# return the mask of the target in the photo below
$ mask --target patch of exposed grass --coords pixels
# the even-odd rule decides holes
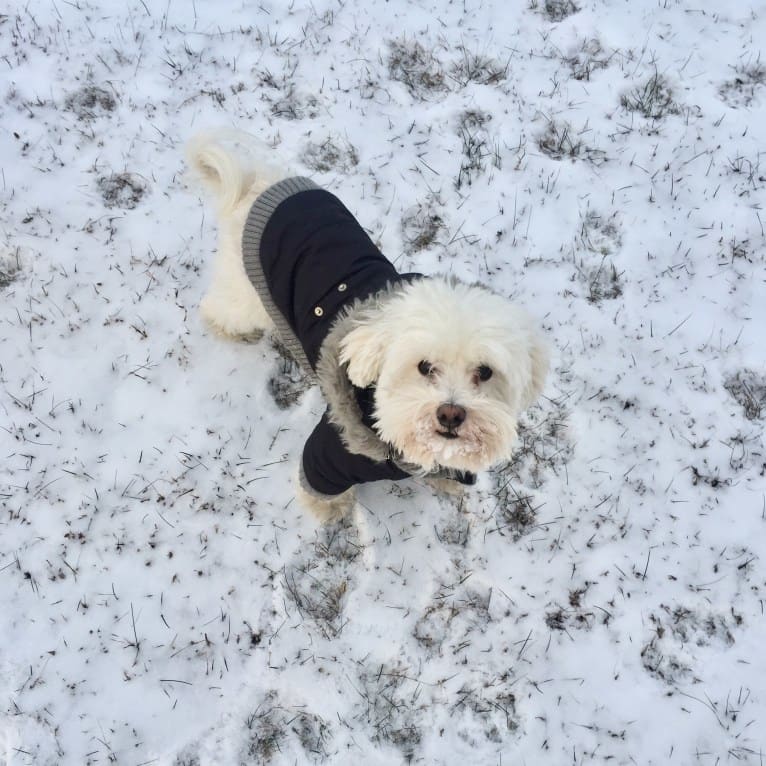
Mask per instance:
[[[537,509],[532,504],[530,496],[518,493],[509,481],[507,480],[499,486],[495,495],[497,502],[496,510],[497,530],[504,534],[510,534],[511,538],[516,542],[529,533],[537,526]]]
[[[766,177],[760,167],[761,156],[760,153],[751,158],[740,155],[736,155],[728,160],[727,170],[731,175],[740,178],[735,185],[736,192],[743,195],[761,189],[766,181]]]
[[[290,730],[295,734],[303,749],[307,754],[323,760],[328,757],[326,743],[330,735],[330,727],[324,719],[317,715],[299,710],[288,723]]]
[[[731,647],[735,642],[733,631],[736,626],[741,623],[741,618],[732,611],[731,616],[711,612],[705,613],[682,606],[671,607],[663,605],[660,612],[650,614],[649,618],[654,627],[654,634],[651,639],[641,650],[642,665],[650,675],[672,686],[697,681],[693,670],[695,663],[695,647],[703,647],[713,644],[724,647]]]
[[[547,612],[545,616],[545,623],[549,630],[554,631],[559,631],[567,633],[573,629],[577,629],[590,630],[594,625],[596,618],[595,613],[591,611],[577,607],[566,609],[558,606]],[[608,612],[602,616],[605,621],[609,620]]]
[[[569,159],[573,160],[582,160],[599,166],[606,161],[606,152],[586,144],[583,137],[586,131],[576,132],[569,123],[549,120],[546,130],[538,139],[538,146],[543,153],[555,160]]]
[[[495,481],[497,486],[498,499],[510,496],[511,503],[517,494],[507,486],[510,479],[524,485],[539,488],[544,482],[547,473],[558,474],[565,466],[572,454],[573,447],[566,437],[568,414],[562,405],[553,402],[551,408],[545,411],[540,408],[532,408],[526,412],[525,422],[518,423],[518,445],[510,462],[496,471]]]
[[[613,54],[609,55],[605,52],[598,38],[587,38],[582,41],[579,49],[563,59],[570,69],[574,79],[588,82],[595,71],[606,69]]]
[[[326,639],[340,635],[345,623],[344,611],[346,594],[353,580],[350,566],[361,553],[362,548],[358,540],[358,532],[346,519],[334,524],[328,524],[318,530],[315,542],[307,551],[303,560],[284,569],[283,576],[286,597],[297,609],[301,617],[310,621]]]
[[[436,197],[430,195],[425,202],[419,203],[405,212],[402,218],[401,225],[403,240],[410,250],[414,252],[426,249],[439,242],[441,236],[446,230],[446,226],[438,210],[438,201]]]
[[[0,254],[0,290],[8,287],[12,282],[16,280],[21,271],[21,264],[19,251],[15,249],[14,253]]]
[[[135,209],[145,194],[147,189],[146,184],[142,178],[135,174],[128,172],[99,178],[97,183],[106,207],[112,208]]]
[[[250,764],[268,764],[280,752],[291,735],[295,737],[307,755],[323,759],[327,757],[326,742],[329,736],[330,727],[322,718],[300,709],[296,711],[283,707],[279,703],[276,693],[272,691],[265,696],[264,701],[244,720],[248,732],[246,736],[242,762]]]
[[[464,87],[470,83],[485,85],[492,85],[500,83],[507,78],[509,63],[503,64],[488,56],[470,51],[464,46],[459,46],[460,59],[454,63],[450,69],[450,76],[459,86]]]
[[[461,582],[453,584],[442,585],[435,597],[432,604],[428,606],[416,623],[413,632],[414,637],[420,645],[437,652],[445,642],[455,650],[468,644],[472,633],[482,631],[490,621],[489,610],[491,591],[467,587]]]
[[[312,95],[304,96],[297,90],[295,77],[297,64],[293,59],[288,59],[281,74],[276,75],[266,68],[259,71],[257,76],[261,98],[270,104],[271,112],[275,117],[290,120],[297,120],[316,117],[319,113],[319,102],[316,96]]]
[[[347,140],[332,136],[328,136],[323,142],[309,142],[304,149],[301,158],[304,164],[313,171],[324,173],[333,171],[347,173],[359,164],[359,158],[356,148],[350,144]]]
[[[542,0],[542,3],[537,0],[531,0],[530,8],[539,12],[550,22],[560,22],[581,9],[571,0]]]
[[[597,266],[587,266],[581,263],[577,267],[578,278],[587,287],[588,293],[587,298],[589,302],[597,304],[605,300],[617,299],[623,292],[621,275],[617,270],[613,262],[608,261],[605,255]]]
[[[748,107],[757,97],[757,93],[766,83],[766,68],[759,59],[755,61],[735,67],[735,76],[721,85],[719,89],[719,95],[729,105],[735,107]]]
[[[621,96],[620,103],[628,111],[637,112],[648,119],[659,120],[671,114],[677,114],[680,110],[679,106],[673,99],[673,92],[667,79],[655,70],[654,74],[642,84],[636,86]]]
[[[502,165],[499,147],[492,142],[485,127],[492,117],[488,114],[476,109],[463,112],[459,117],[458,126],[458,131],[462,144],[461,164],[455,184],[455,188],[459,189],[466,185],[471,185],[474,180],[485,171],[488,162],[495,168],[500,169]]]
[[[319,103],[315,97],[311,96],[301,98],[293,88],[290,88],[285,95],[272,103],[271,111],[274,116],[290,120],[298,120],[306,118],[314,118],[318,116],[319,112]]]
[[[248,731],[245,741],[245,751],[242,755],[247,757],[251,763],[265,764],[269,763],[274,755],[280,751],[282,743],[288,734],[279,714],[279,708],[274,705],[276,696],[272,691],[258,708],[246,717],[245,723]]]
[[[464,516],[452,517],[447,521],[435,527],[436,536],[442,544],[452,545],[462,547],[466,546],[470,537],[471,531],[471,525],[469,519]]]
[[[617,212],[607,217],[589,208],[581,218],[581,223],[579,235],[580,245],[588,251],[605,256],[613,255],[618,251],[622,243],[621,229]]]
[[[766,375],[749,369],[743,369],[725,379],[724,387],[743,409],[745,417],[749,420],[758,420],[763,418],[766,411]]]
[[[92,120],[101,115],[110,113],[116,109],[117,102],[111,91],[99,86],[89,84],[68,95],[65,101],[65,109],[74,112],[79,119],[85,121]]]
[[[387,65],[390,78],[405,85],[411,96],[417,100],[424,101],[448,89],[444,67],[432,49],[428,49],[416,41],[404,38],[389,42],[389,51],[387,59]]]
[[[361,669],[355,688],[361,699],[360,709],[355,718],[363,721],[372,729],[374,741],[388,743],[397,747],[408,760],[412,759],[422,739],[422,730],[417,724],[422,703],[419,701],[421,685],[410,669],[402,665],[392,665],[384,664],[377,666],[366,666]]]
[[[190,747],[184,748],[184,749],[184,750],[177,754],[173,762],[173,766],[201,766],[201,761],[198,755],[192,751]]]
[[[488,682],[482,686],[464,684],[457,693],[458,699],[455,705],[455,709],[467,708],[484,724],[483,729],[484,735],[488,740],[499,744],[507,741],[507,732],[515,732],[519,730],[519,719],[517,713],[516,697],[511,687],[511,678],[501,677]]]
[[[284,575],[287,594],[302,616],[309,618],[326,638],[335,637],[341,632],[343,625],[342,620],[343,604],[349,581],[341,577],[337,579],[326,577],[315,562],[309,562],[307,565],[287,568]]]

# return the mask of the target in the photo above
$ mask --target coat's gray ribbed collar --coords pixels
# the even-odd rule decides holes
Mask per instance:
[[[289,324],[274,303],[263,270],[260,255],[261,238],[267,223],[278,206],[283,202],[297,193],[320,188],[310,179],[302,177],[293,177],[278,182],[267,189],[257,198],[250,210],[243,230],[242,241],[243,262],[246,273],[274,324],[280,339],[307,374],[316,382],[317,379],[305,354],[302,345],[294,334]]]

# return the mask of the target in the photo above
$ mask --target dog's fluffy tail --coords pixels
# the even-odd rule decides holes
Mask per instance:
[[[286,174],[268,165],[269,147],[250,134],[240,131],[227,129],[204,132],[193,137],[186,146],[186,158],[190,167],[215,194],[222,212],[233,210],[245,197],[257,195]]]

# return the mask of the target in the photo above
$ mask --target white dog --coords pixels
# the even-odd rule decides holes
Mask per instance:
[[[481,285],[463,283],[453,278],[398,274],[338,199],[305,178],[288,176],[266,165],[267,152],[252,136],[237,132],[220,132],[195,138],[188,147],[187,160],[217,194],[219,222],[219,247],[212,285],[202,303],[203,316],[219,331],[234,336],[275,329],[282,342],[321,387],[329,408],[306,443],[299,473],[298,498],[324,521],[340,515],[354,504],[354,484],[381,479],[399,479],[414,474],[430,477],[438,483],[472,483],[472,475],[510,457],[515,442],[518,414],[538,398],[548,367],[546,347],[527,313]]]

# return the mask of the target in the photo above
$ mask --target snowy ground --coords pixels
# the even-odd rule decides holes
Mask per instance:
[[[512,764],[760,764],[766,759],[766,454],[766,265],[763,212],[766,140],[766,6],[763,2],[578,0],[428,2],[340,0],[237,2],[11,0],[0,21],[0,764]],[[399,268],[447,272],[487,282],[537,313],[555,351],[544,399],[526,415],[519,453],[458,502],[435,497],[418,482],[365,487],[349,521],[321,529],[295,505],[290,478],[303,441],[324,407],[320,397],[268,339],[242,344],[214,336],[197,315],[216,240],[211,208],[183,175],[182,143],[197,130],[218,125],[242,126],[273,144],[276,154],[337,192]]]

